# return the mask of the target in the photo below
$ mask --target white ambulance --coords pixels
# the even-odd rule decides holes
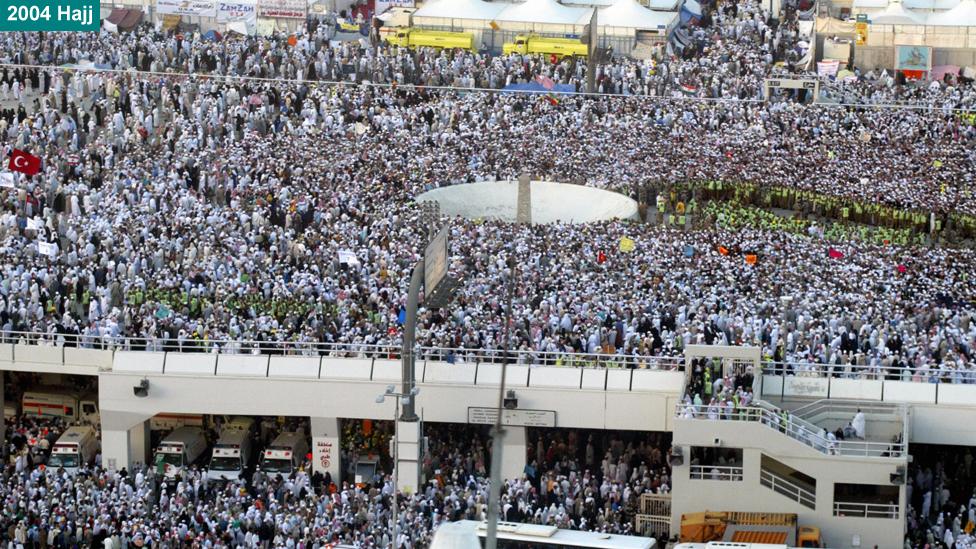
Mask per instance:
[[[97,435],[95,429],[89,425],[83,426],[73,426],[67,429],[57,440],[51,450],[46,466],[55,470],[62,468],[71,475],[75,474],[81,466],[94,462],[99,446]]]
[[[162,469],[163,477],[168,481],[174,480],[182,470],[197,461],[207,449],[207,442],[203,430],[198,427],[180,427],[165,437],[156,449],[154,460],[156,467]]]
[[[214,448],[207,472],[207,478],[216,481],[224,480],[235,481],[243,477],[250,461],[252,449],[252,431],[248,429],[239,429],[229,425],[224,428]]]
[[[268,448],[263,452],[261,462],[261,470],[271,476],[288,476],[303,464],[309,449],[308,443],[304,434],[297,432],[283,432],[277,436]]]

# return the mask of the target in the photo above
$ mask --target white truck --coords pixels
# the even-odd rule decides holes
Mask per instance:
[[[252,418],[236,417],[226,423],[222,426],[219,438],[214,448],[207,472],[207,478],[214,481],[225,480],[234,481],[242,478],[251,460],[255,423]]]
[[[84,395],[56,388],[40,388],[40,389],[24,391],[21,402],[21,412],[26,416],[60,417],[73,422],[78,421],[94,425],[98,424],[100,420],[96,395]]]
[[[287,476],[303,464],[309,449],[308,443],[304,434],[297,432],[283,432],[276,437],[271,444],[263,453],[261,461],[261,470],[271,476]]]
[[[97,434],[94,428],[90,425],[74,426],[69,428],[58,438],[53,447],[47,462],[47,467],[56,470],[60,468],[73,475],[84,465],[91,464],[95,459],[99,446]]]
[[[207,449],[207,442],[203,430],[198,427],[185,426],[175,430],[164,438],[156,449],[154,459],[157,469],[167,482],[175,480],[181,471],[198,460]]]

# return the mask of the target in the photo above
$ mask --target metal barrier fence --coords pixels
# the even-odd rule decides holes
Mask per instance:
[[[635,517],[635,531],[641,535],[655,538],[659,540],[666,540],[670,538],[671,507],[671,493],[655,494],[646,493],[640,495],[638,513]]]
[[[828,364],[791,361],[764,361],[762,365],[763,374],[816,378],[830,378],[876,380],[899,381],[926,383],[976,384],[976,370],[940,368],[929,365],[914,369],[903,367],[896,368],[866,365],[844,364]]]
[[[138,338],[104,335],[81,335],[26,332],[2,332],[0,342],[85,348],[118,351],[138,351],[303,356],[326,356],[346,358],[378,358],[399,360],[403,354],[400,346],[306,341],[220,340]],[[684,369],[684,358],[680,356],[644,356],[601,353],[596,354],[516,350],[507,352],[510,364],[568,367],[590,367],[644,369],[676,371]],[[495,349],[440,348],[418,346],[414,352],[417,360],[453,363],[502,363],[503,351]]]
[[[794,483],[783,476],[766,469],[760,469],[760,484],[811,509],[815,509],[816,505],[816,498],[815,493],[805,489]]]
[[[861,503],[835,502],[834,505],[833,515],[841,517],[875,518],[892,519],[899,519],[899,514],[898,504],[877,504]]]

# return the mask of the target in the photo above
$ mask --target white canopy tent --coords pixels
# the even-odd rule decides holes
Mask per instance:
[[[905,0],[904,4],[906,8],[914,10],[949,10],[957,6],[960,2],[960,0]]]
[[[871,23],[882,25],[920,25],[924,23],[925,19],[924,15],[915,13],[910,10],[906,9],[901,0],[891,0],[884,10],[871,16]]]
[[[904,8],[911,10],[918,16],[925,17],[934,13],[940,13],[955,8],[960,2],[960,0],[903,0],[902,3]],[[854,0],[852,4],[853,12],[856,14],[862,13],[870,16],[873,24],[874,22],[874,16],[884,13],[889,6],[895,0]]]
[[[508,6],[503,3],[491,3],[481,0],[435,0],[426,3],[414,13],[414,17],[427,17],[461,19],[492,20]]]
[[[934,26],[945,26],[968,27],[976,26],[976,0],[962,0],[957,6],[945,12],[933,14],[927,18],[926,24]]]
[[[562,5],[555,0],[528,0],[524,2],[510,5],[501,12],[495,19],[502,28],[512,30],[560,33],[572,33],[581,29],[575,29],[589,23],[594,8],[588,7],[571,7]]]
[[[597,20],[602,33],[614,35],[625,34],[632,34],[638,30],[665,32],[678,18],[677,12],[662,12],[649,10],[638,4],[636,0],[616,0],[612,6],[600,9]]]

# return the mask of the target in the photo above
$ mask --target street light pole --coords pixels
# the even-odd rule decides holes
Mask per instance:
[[[497,524],[499,520],[499,501],[500,497],[502,444],[504,432],[502,420],[505,392],[506,374],[510,343],[510,327],[512,319],[512,309],[516,284],[517,264],[512,254],[509,258],[509,292],[507,298],[503,342],[503,355],[496,420],[493,433],[487,524],[487,529],[485,543],[485,549],[497,549]]]
[[[400,394],[395,394],[394,425],[393,454],[392,489],[392,507],[393,529],[393,535],[391,547],[397,549],[399,524],[398,523],[398,502],[397,498],[398,464],[398,425],[399,421],[398,416],[400,408]]]
[[[398,501],[397,497],[398,487],[398,475],[399,463],[398,456],[399,428],[398,424],[401,419],[399,416],[400,412],[401,398],[403,403],[404,408],[412,404],[413,399],[421,390],[417,387],[412,387],[409,391],[401,393],[396,393],[394,385],[388,385],[384,393],[376,397],[376,403],[382,404],[387,396],[395,397],[395,404],[393,416],[394,424],[394,436],[392,442],[392,456],[393,460],[392,481],[392,498],[391,502],[392,510],[392,519],[393,523],[391,548],[398,549],[397,544],[399,531],[398,518]]]

